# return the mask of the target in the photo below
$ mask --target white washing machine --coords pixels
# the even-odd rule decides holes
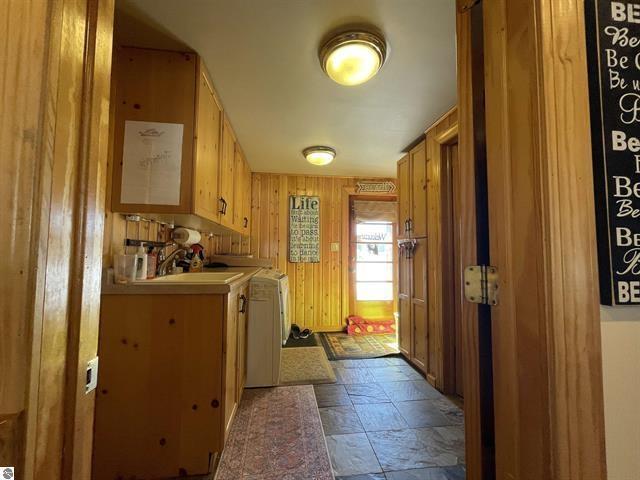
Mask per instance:
[[[249,289],[249,304],[247,346],[247,374],[246,387],[262,387],[275,386],[279,384],[281,351],[289,335],[291,324],[289,314],[289,288],[287,275],[277,270],[262,269],[250,280]]]

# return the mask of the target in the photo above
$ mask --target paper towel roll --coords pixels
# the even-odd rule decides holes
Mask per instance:
[[[190,246],[194,244],[199,243],[201,239],[201,235],[198,231],[182,227],[179,227],[174,229],[172,236],[172,239],[178,244],[186,246]]]

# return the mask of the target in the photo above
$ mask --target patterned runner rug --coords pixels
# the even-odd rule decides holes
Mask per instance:
[[[354,359],[363,358],[375,358],[399,353],[396,334],[386,334],[355,336],[342,333],[320,333],[321,342],[327,354],[328,360]]]
[[[217,480],[236,480],[249,479],[272,480],[333,480],[333,476],[322,426],[312,385],[245,390],[242,401],[232,426],[215,478]]]

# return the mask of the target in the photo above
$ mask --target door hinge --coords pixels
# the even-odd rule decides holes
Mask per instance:
[[[496,267],[484,265],[473,265],[465,268],[464,275],[464,294],[467,301],[474,303],[491,305],[494,306],[498,304],[498,272]]]

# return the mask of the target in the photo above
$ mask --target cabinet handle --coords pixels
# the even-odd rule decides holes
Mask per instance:
[[[413,221],[411,218],[407,220],[408,224],[408,228],[409,232],[413,231]]]
[[[241,313],[246,313],[246,311],[247,297],[243,294],[241,295],[240,296],[241,304],[239,311]]]
[[[248,223],[249,221],[247,217],[244,217],[244,223],[243,228],[247,228],[248,227]]]
[[[227,207],[227,201],[223,198],[225,197],[220,197],[219,200],[221,206],[219,210],[219,213],[223,215],[226,215]]]
[[[218,408],[219,406],[219,401],[216,399],[215,399],[211,401],[211,406],[214,408]]]
[[[406,234],[409,230],[409,221],[407,218],[404,222],[404,231]]]

